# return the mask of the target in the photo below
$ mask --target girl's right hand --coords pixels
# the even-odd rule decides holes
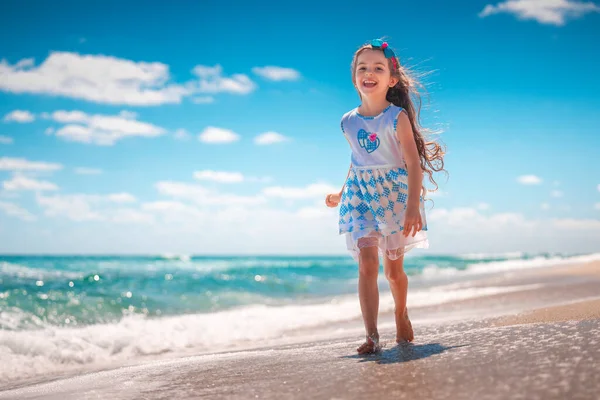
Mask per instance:
[[[341,199],[341,195],[338,193],[331,193],[333,194],[328,194],[326,197],[325,202],[328,207],[337,207]]]

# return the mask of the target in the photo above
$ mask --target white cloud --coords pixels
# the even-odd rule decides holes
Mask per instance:
[[[127,193],[115,193],[106,195],[76,194],[45,196],[39,194],[35,197],[37,202],[44,210],[45,215],[53,217],[65,217],[71,220],[79,222],[84,221],[93,221],[114,220],[116,213],[127,213],[119,209],[116,210],[109,208],[114,204],[128,203],[136,201],[135,197]]]
[[[182,97],[190,93],[190,89],[180,85],[170,83],[169,66],[158,62],[139,62],[102,55],[83,55],[67,52],[53,52],[43,63],[36,67],[31,59],[22,60],[12,66],[5,60],[0,61],[0,90],[16,93],[28,93],[70,97],[99,103],[114,104],[125,104],[143,106],[180,102]]]
[[[141,208],[144,212],[153,213],[153,215],[160,216],[163,221],[168,222],[188,223],[202,219],[211,213],[207,211],[202,211],[197,206],[189,205],[179,201],[155,201],[155,202],[142,203]]]
[[[3,120],[6,122],[12,122],[27,123],[31,122],[35,120],[35,116],[28,111],[24,110],[15,110],[7,114],[6,114]],[[2,83],[1,78],[2,64],[0,64],[0,84]]]
[[[117,105],[149,106],[178,103],[185,97],[204,94],[228,93],[242,95],[250,93],[258,87],[246,74],[236,74],[225,76],[220,65],[212,67],[199,65],[193,68],[191,72],[197,77],[182,83],[176,83],[172,81],[168,65],[158,62],[135,61],[104,55],[83,55],[72,52],[52,52],[41,64],[36,66],[33,58],[22,59],[12,66],[5,58],[0,61],[0,90],[15,93],[26,93],[68,97],[99,103]],[[211,96],[194,97],[192,102],[205,103],[214,101]]]
[[[90,118],[88,114],[81,111],[70,111],[60,110],[49,114],[49,118],[57,122],[62,123],[85,123],[89,122]]]
[[[155,222],[154,216],[148,213],[141,211],[133,209],[117,209],[111,211],[107,219],[113,222],[127,224],[131,223],[138,224],[151,224]]]
[[[600,220],[594,219],[554,219],[553,223],[555,227],[560,229],[581,230],[600,230]]]
[[[136,198],[132,195],[128,193],[117,193],[113,194],[110,194],[105,197],[109,201],[117,203],[128,203],[137,202]]]
[[[245,178],[248,182],[261,183],[269,183],[273,181],[273,178],[271,177],[266,176],[262,177],[251,177],[253,176]]]
[[[505,252],[509,251],[530,252],[598,252],[597,238],[600,233],[600,221],[587,219],[528,219],[523,213],[508,212],[484,215],[473,208],[435,209],[427,211],[428,234],[430,242],[430,249],[438,253],[449,252],[455,253],[482,252]],[[568,235],[564,234],[568,229]]]
[[[467,228],[475,230],[480,229],[489,224],[495,229],[507,225],[513,225],[523,227],[529,227],[532,223],[528,221],[519,213],[501,213],[489,215],[482,215],[476,208],[461,207],[451,209],[434,209],[429,213],[427,217],[429,221],[440,221],[451,226]]]
[[[42,162],[37,162],[31,161],[21,158],[14,158],[2,157],[0,160],[0,170],[19,171],[55,171],[63,168],[62,164]]]
[[[6,144],[6,145],[14,143],[13,138],[6,136],[0,135],[0,144]]]
[[[0,201],[0,210],[4,212],[7,216],[13,216],[26,221],[33,221],[37,219],[33,214],[21,207],[13,203],[8,202]]]
[[[542,203],[541,205],[541,209],[544,210],[548,210],[552,207],[547,203]]]
[[[114,116],[96,114],[90,115],[80,111],[69,111],[59,110],[51,114],[51,118],[58,123],[63,123],[67,124],[54,132],[55,135],[69,141],[74,141],[84,143],[109,146],[114,145],[116,141],[129,137],[155,137],[167,133],[165,129],[148,123],[142,122],[136,120],[136,114],[124,111]]]
[[[541,183],[542,179],[534,175],[525,175],[517,177],[517,181],[521,184],[528,185],[537,185]]]
[[[239,205],[250,206],[262,204],[266,202],[266,198],[262,195],[250,196],[242,196],[233,194],[223,193],[208,189],[202,186],[183,182],[165,181],[160,181],[155,184],[156,189],[162,194],[178,199],[188,200],[199,206],[226,206]]]
[[[58,190],[58,186],[51,182],[38,180],[30,178],[20,175],[15,175],[11,180],[3,182],[3,186],[5,190],[14,191],[28,190],[37,191],[53,191]]]
[[[277,186],[265,188],[262,193],[269,197],[275,197],[287,199],[302,199],[322,197],[324,201],[326,194],[338,192],[340,189],[327,184],[319,183],[314,184],[311,184],[305,187],[285,187]]]
[[[203,180],[214,181],[222,183],[238,183],[244,181],[244,177],[241,173],[237,172],[213,171],[211,170],[195,171],[194,174],[194,178],[198,180]]]
[[[174,133],[174,135],[175,139],[185,141],[190,139],[191,138],[191,134],[186,129],[180,128],[182,129],[177,129]]]
[[[228,77],[223,76],[222,66],[216,65],[213,67],[209,66],[197,65],[192,71],[200,80],[191,84],[195,93],[207,93],[211,94],[223,92],[242,95],[247,94],[255,90],[257,86],[247,75],[241,74],[235,74]]]
[[[186,183],[170,181],[161,181],[154,184],[159,193],[170,196],[178,198],[190,199],[190,200],[207,197],[210,193],[210,191],[202,186]]]
[[[203,132],[199,134],[198,138],[202,142],[212,144],[218,144],[231,143],[239,140],[241,136],[230,130],[216,127],[208,126],[210,127],[205,128]]]
[[[595,203],[594,208],[594,209],[599,210],[600,210],[600,201],[599,203]]]
[[[554,190],[550,193],[552,197],[557,197],[555,198],[561,197],[563,196],[563,192],[558,190]]]
[[[283,254],[330,253],[345,254],[344,237],[337,234],[337,210],[325,207],[321,191],[315,191],[314,197],[307,198],[312,205],[298,207],[276,200],[270,205],[266,196],[241,196],[214,191],[196,184],[180,182],[157,182],[156,187],[160,195],[169,197],[158,201],[134,203],[126,208],[113,200],[130,196],[91,195],[37,196],[39,203],[47,215],[78,221],[101,222],[102,229],[97,241],[89,241],[75,233],[50,238],[44,243],[57,252],[66,250],[116,252],[151,252],[244,254]],[[494,253],[511,251],[528,252],[597,252],[597,239],[600,234],[600,221],[592,219],[528,219],[522,213],[506,212],[493,214],[478,209],[478,205],[470,208],[435,209],[427,211],[430,245],[429,253],[483,252]],[[153,229],[145,229],[144,224],[153,224]],[[235,226],[236,235],[231,235],[231,226]],[[98,228],[90,224],[89,230]],[[414,254],[424,254],[417,250]]]
[[[482,202],[477,205],[477,209],[480,210],[486,210],[490,209],[490,205],[487,203]]]
[[[267,145],[284,142],[290,140],[289,138],[276,132],[266,132],[260,135],[259,135],[254,138],[254,142],[259,145]]]
[[[273,81],[279,81],[288,80],[293,81],[299,79],[301,75],[298,71],[290,68],[286,68],[275,66],[267,66],[263,67],[255,67],[252,69],[253,73]]]
[[[507,13],[515,15],[518,19],[525,20],[535,20],[540,23],[561,26],[565,24],[568,19],[575,19],[592,12],[600,12],[600,8],[592,2],[585,2],[569,0],[508,0],[495,5],[487,4],[479,14],[481,18],[500,13]]]
[[[598,184],[597,187],[597,191],[600,192],[600,184]]]
[[[78,167],[74,170],[76,174],[85,175],[97,175],[102,174],[103,171],[101,169],[93,168],[82,167]]]
[[[191,99],[192,103],[197,104],[209,104],[214,102],[215,101],[214,97],[210,96],[198,96],[200,97],[195,97]]]

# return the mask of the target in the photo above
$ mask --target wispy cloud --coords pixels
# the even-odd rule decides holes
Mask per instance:
[[[553,198],[554,197],[558,198],[563,196],[563,192],[558,190],[553,190],[553,192],[552,190],[550,194]]]
[[[113,145],[119,140],[129,137],[155,137],[166,133],[166,130],[155,125],[135,120],[138,115],[125,111],[113,116],[96,114],[92,115],[79,111],[68,111],[60,110],[52,113],[49,117],[56,122],[66,124],[57,130],[48,132],[66,140],[97,145],[101,145],[108,146]]]
[[[252,70],[253,73],[262,77],[269,80],[276,81],[280,81],[287,80],[292,81],[300,79],[301,75],[297,70],[291,68],[287,68],[275,66],[267,66],[263,67],[254,67]]]
[[[477,209],[483,211],[490,209],[491,206],[487,203],[482,202],[477,205]]]
[[[16,204],[8,202],[0,201],[0,210],[9,216],[13,216],[26,221],[33,221],[37,218],[30,212]]]
[[[506,13],[515,15],[518,19],[525,20],[534,20],[543,24],[549,24],[559,26],[565,25],[567,20],[579,18],[586,14],[593,12],[600,12],[600,8],[592,2],[585,2],[569,0],[508,0],[495,5],[487,4],[479,14],[481,18],[500,13]]]
[[[214,97],[210,96],[198,96],[200,97],[195,97],[191,99],[192,103],[197,104],[209,104],[214,102],[215,101]]]
[[[191,201],[193,203],[200,206],[249,206],[262,204],[266,202],[266,198],[262,195],[250,196],[243,196],[234,194],[224,193],[209,189],[199,185],[184,182],[168,181],[159,181],[155,186],[159,193],[173,198]]]
[[[0,170],[19,171],[55,171],[63,168],[62,164],[34,161],[30,161],[26,159],[22,158],[16,158],[2,157],[0,160]]]
[[[65,217],[71,220],[80,222],[82,221],[119,220],[111,217],[113,217],[115,212],[127,212],[120,209],[114,209],[114,204],[132,203],[136,201],[135,197],[128,193],[117,193],[105,195],[75,194],[45,196],[38,193],[36,200],[39,206],[43,208],[46,216],[57,217]]]
[[[195,171],[194,174],[194,178],[198,180],[202,180],[213,181],[223,183],[238,183],[244,181],[244,177],[242,173],[238,172],[215,171],[211,170]]]
[[[200,141],[205,143],[212,144],[223,144],[235,142],[240,139],[240,135],[232,131],[227,129],[209,126],[200,133],[198,137]]]
[[[266,132],[259,135],[254,138],[254,142],[259,145],[267,145],[285,142],[290,140],[290,138],[276,132]]]
[[[275,197],[287,199],[300,199],[317,198],[322,197],[324,202],[326,194],[338,191],[340,189],[330,185],[321,183],[314,183],[316,184],[311,184],[304,187],[287,187],[277,186],[265,188],[263,194],[269,197]]]
[[[35,115],[28,111],[24,110],[14,110],[4,116],[3,121],[6,122],[10,122],[27,123],[35,121]],[[0,86],[2,81],[2,77],[1,72],[2,64],[0,64]]]
[[[194,172],[194,178],[201,181],[210,181],[222,183],[239,183],[243,182],[266,183],[272,180],[270,177],[263,177],[245,176],[239,172],[218,171],[208,170],[203,170]]]
[[[517,177],[517,181],[521,184],[526,185],[537,185],[541,183],[542,179],[534,175],[525,175]]]
[[[0,135],[0,144],[6,144],[4,145],[12,144],[14,141],[12,137],[11,137]]]
[[[3,182],[3,186],[5,190],[14,191],[28,190],[35,191],[53,191],[58,190],[58,186],[51,182],[46,181],[38,180],[21,175],[16,175],[10,180]]]
[[[552,221],[556,228],[561,228],[579,230],[600,230],[600,220],[594,219],[556,219]]]
[[[173,136],[176,138],[174,139],[185,141],[190,139],[192,135],[191,136],[190,132],[185,129],[181,128],[182,129],[177,129],[173,134]]]
[[[210,66],[198,65],[191,71],[199,78],[198,82],[191,82],[188,87],[192,87],[194,93],[206,93],[211,94],[218,93],[247,94],[255,90],[257,86],[247,75],[241,74],[234,74],[228,77],[223,75],[223,70],[220,65]]]

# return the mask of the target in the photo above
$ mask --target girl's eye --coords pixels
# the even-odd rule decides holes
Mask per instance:
[[[382,71],[383,71],[383,68],[381,67],[377,67],[377,70]]]
[[[364,67],[359,67],[359,71],[363,71],[367,68]]]

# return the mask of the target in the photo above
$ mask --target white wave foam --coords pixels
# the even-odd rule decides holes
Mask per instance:
[[[556,256],[549,258],[541,257],[537,257],[527,260],[514,260],[485,263],[478,263],[470,265],[465,272],[472,273],[492,273],[526,269],[540,268],[556,266],[591,262],[600,260],[600,253],[586,255],[562,257],[564,256]]]
[[[59,270],[31,268],[23,265],[6,262],[0,262],[0,276],[12,276],[20,278],[43,280],[49,278],[81,279],[85,275],[81,272],[63,271]]]
[[[523,258],[526,254],[522,252],[509,252],[505,253],[469,253],[460,255],[461,258],[469,260],[495,259],[504,260]]]
[[[223,350],[260,343],[266,340],[288,340],[301,329],[323,328],[336,323],[360,317],[360,307],[355,295],[335,298],[325,304],[293,305],[277,307],[257,305],[208,314],[197,314],[155,318],[146,318],[142,316],[127,316],[117,323],[71,328],[49,326],[39,330],[15,331],[0,331],[0,382],[34,377],[40,375],[101,364],[117,364],[144,356],[166,353],[182,353],[187,350],[202,351]],[[423,291],[414,291],[409,294],[409,301],[412,307],[440,304],[461,299],[465,299],[518,290],[527,290],[531,287],[489,287],[458,290],[442,290],[433,288]],[[392,312],[395,305],[389,292],[381,296],[380,307],[381,312]]]
[[[165,253],[160,255],[161,258],[168,260],[179,260],[188,262],[191,260],[191,256],[187,254],[186,254]]]
[[[510,260],[475,263],[468,265],[465,269],[460,269],[452,267],[440,267],[435,264],[431,264],[424,267],[420,275],[424,279],[433,279],[464,275],[481,275],[513,271],[518,270],[532,269],[590,262],[600,260],[600,253],[577,256],[556,256],[548,258],[540,256],[530,259],[519,259],[516,255],[522,253],[514,253],[515,258]],[[485,257],[480,253],[481,259],[486,259],[488,255]],[[473,256],[473,260],[478,259]]]

